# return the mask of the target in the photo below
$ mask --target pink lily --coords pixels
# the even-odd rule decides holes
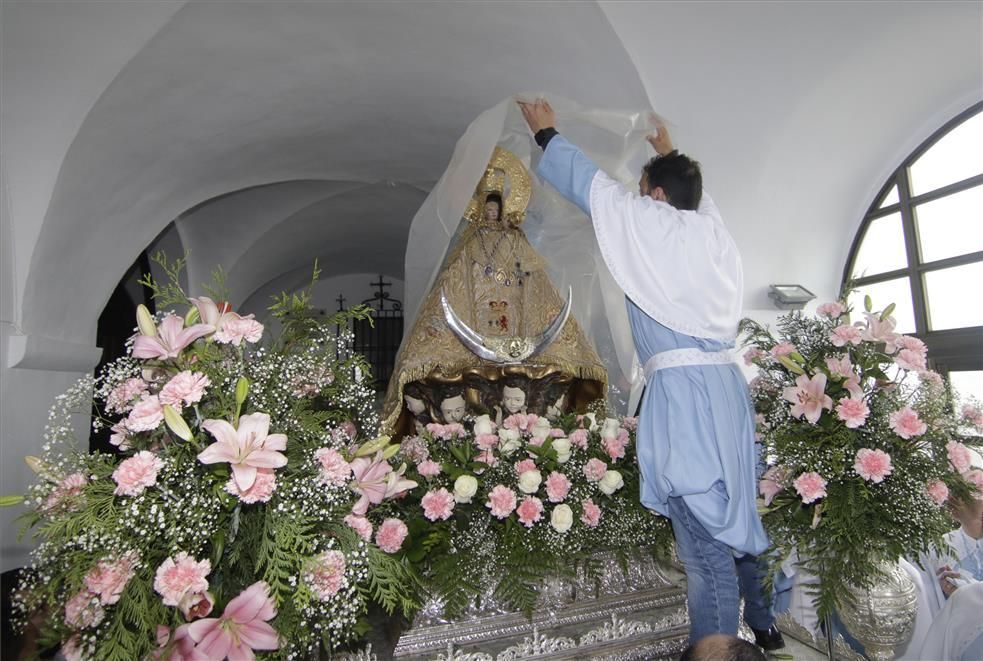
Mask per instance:
[[[188,625],[183,625],[176,628],[172,635],[170,629],[163,625],[158,625],[156,634],[158,649],[151,653],[149,658],[157,660],[164,659],[168,661],[208,661],[208,657],[196,650],[194,640],[189,636]],[[166,650],[167,656],[163,656]]]
[[[205,618],[187,625],[189,634],[196,644],[195,650],[207,659],[236,659],[250,660],[255,659],[254,650],[277,650],[280,646],[278,634],[268,622],[276,616],[276,609],[265,582],[259,581],[249,587],[228,603],[221,618]]]
[[[218,332],[228,320],[240,318],[240,315],[232,311],[231,305],[226,302],[217,303],[207,296],[189,299],[197,308],[202,323],[211,326],[213,331]]]
[[[783,398],[793,404],[791,414],[797,418],[804,416],[810,423],[816,424],[824,409],[832,410],[832,399],[824,393],[827,380],[826,374],[820,373],[810,378],[803,374],[796,379],[796,387],[788,387],[784,389]]]
[[[132,353],[134,358],[149,359],[158,358],[163,359],[176,358],[180,352],[199,338],[212,332],[214,328],[205,324],[196,324],[185,329],[183,319],[173,314],[168,314],[163,319],[158,327],[156,336],[138,335],[134,342]]]
[[[235,481],[241,491],[246,491],[254,484],[258,468],[276,468],[284,466],[288,460],[280,451],[285,450],[287,438],[285,434],[269,434],[270,415],[263,413],[254,413],[240,417],[237,429],[224,420],[210,419],[203,422],[201,426],[214,436],[217,442],[210,445],[197,456],[200,462],[207,464],[226,462],[230,463]]]
[[[364,516],[370,504],[378,504],[385,500],[417,486],[416,482],[409,480],[401,479],[406,468],[405,464],[397,471],[393,471],[392,467],[386,462],[381,451],[371,459],[364,457],[356,457],[350,464],[354,479],[350,487],[361,496],[352,509],[352,513],[358,516]]]

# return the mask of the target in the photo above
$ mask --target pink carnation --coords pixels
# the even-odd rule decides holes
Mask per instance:
[[[601,460],[596,458],[592,458],[583,466],[583,473],[588,480],[592,482],[598,482],[603,476],[608,469],[607,464]]]
[[[564,474],[554,471],[552,471],[545,481],[547,495],[550,502],[555,503],[563,501],[568,494],[572,486],[569,480]]]
[[[493,467],[498,464],[498,460],[495,456],[493,450],[484,450],[475,456],[474,461],[484,463],[489,467]]]
[[[534,460],[529,458],[514,463],[514,468],[517,475],[522,475],[524,472],[538,470]]]
[[[888,454],[880,450],[873,450],[866,448],[862,448],[857,452],[855,460],[854,469],[863,479],[876,483],[880,483],[886,477],[892,473],[891,459]]]
[[[466,431],[462,425],[458,423],[452,423],[444,425],[437,423],[429,423],[426,428],[434,438],[442,440],[451,440],[457,437],[465,435]]]
[[[147,451],[142,451],[121,462],[111,476],[117,485],[114,494],[119,495],[136,496],[140,494],[147,488],[156,484],[158,471],[163,468],[164,462],[152,453]]]
[[[78,472],[69,475],[62,479],[51,493],[47,497],[43,506],[44,510],[48,511],[63,507],[70,510],[77,509],[85,487],[88,482],[87,478],[82,472]]]
[[[966,423],[976,427],[983,427],[983,409],[977,406],[971,404],[967,404],[962,407],[961,414],[963,419]]]
[[[476,437],[475,442],[478,448],[482,450],[491,450],[498,446],[499,441],[499,437],[497,433],[489,433],[487,434],[481,434]]]
[[[326,601],[338,593],[347,583],[345,576],[346,560],[344,554],[337,550],[329,550],[319,555],[311,561],[303,576],[305,582],[318,599]]]
[[[824,303],[817,306],[817,314],[832,319],[837,319],[845,313],[846,309],[840,302],[830,302],[828,303]]]
[[[526,496],[519,505],[516,510],[520,522],[527,527],[531,528],[535,523],[541,520],[544,507],[542,501],[538,498],[531,496]]]
[[[375,540],[380,549],[387,553],[396,553],[401,547],[403,542],[408,534],[408,529],[405,523],[395,518],[389,518],[384,521],[377,530]]]
[[[366,517],[349,514],[344,518],[344,522],[350,527],[365,541],[369,541],[372,535],[373,527],[371,523]]]
[[[134,575],[139,556],[132,551],[115,560],[102,560],[85,575],[84,582],[88,591],[100,597],[100,602],[104,605],[109,605],[117,603],[126,585]]]
[[[909,407],[905,407],[890,414],[889,419],[889,426],[897,435],[906,440],[924,433],[927,429],[927,425],[919,419],[918,414]]]
[[[794,480],[793,485],[805,504],[808,504],[826,496],[826,486],[827,482],[817,472],[807,472],[802,474]]]
[[[355,440],[358,433],[355,425],[350,419],[342,422],[331,432],[332,440],[338,444],[343,445]]]
[[[584,429],[577,429],[568,436],[568,440],[570,441],[571,445],[582,449],[586,448],[588,444],[589,434],[588,430]]]
[[[516,429],[523,432],[527,432],[532,429],[538,419],[538,416],[534,414],[524,414],[519,413],[508,416],[503,422],[503,427],[510,429]]]
[[[582,502],[583,512],[581,519],[582,523],[592,528],[596,527],[599,523],[601,518],[601,509],[590,499],[586,499]]]
[[[98,597],[90,591],[83,589],[68,601],[65,606],[65,622],[74,629],[86,628],[98,625],[103,620],[105,612]]]
[[[508,517],[516,508],[517,503],[515,492],[503,485],[496,485],[489,493],[488,500],[485,504],[486,507],[490,508],[492,516],[501,519]]]
[[[949,490],[946,484],[939,480],[933,480],[926,485],[926,493],[931,500],[938,506],[942,506],[949,497]]]
[[[760,360],[768,355],[765,351],[757,347],[751,347],[743,354],[743,358],[745,365],[750,366],[756,361]]]
[[[935,387],[943,387],[943,380],[940,374],[931,370],[923,370],[918,372],[918,376],[921,381]]]
[[[610,437],[602,439],[602,445],[605,451],[611,459],[615,461],[625,456],[625,441],[620,437]]]
[[[972,457],[968,448],[963,444],[957,441],[949,441],[946,445],[947,454],[951,465],[956,472],[961,473],[967,471],[971,467]]]
[[[637,429],[638,421],[638,417],[627,417],[622,420],[622,426],[628,430],[633,430]]]
[[[421,499],[421,505],[424,510],[424,515],[429,521],[445,520],[449,518],[452,514],[455,502],[454,496],[445,487],[440,489],[428,491]]]
[[[205,592],[209,586],[206,576],[211,572],[211,562],[207,559],[198,561],[184,552],[180,552],[174,558],[168,557],[158,568],[155,575],[154,588],[163,598],[164,605],[177,607],[186,596]]]
[[[927,356],[928,348],[926,344],[921,340],[912,336],[901,335],[894,339],[894,345],[900,349],[911,351],[919,355],[923,358]]]
[[[149,395],[140,401],[130,412],[126,420],[126,425],[128,429],[135,432],[148,431],[152,430],[158,427],[163,420],[163,410],[158,398],[156,395]]]
[[[897,355],[894,362],[902,369],[919,372],[926,369],[926,360],[924,355],[908,349],[902,349]]]
[[[314,453],[314,457],[320,466],[320,479],[325,485],[342,486],[348,481],[351,476],[351,468],[349,464],[337,450],[329,448],[320,448]]]
[[[979,493],[976,496],[977,499],[983,499],[983,470],[976,468],[972,468],[963,474],[963,477],[969,482],[974,485]]]
[[[229,493],[238,497],[241,502],[248,504],[252,504],[258,502],[267,502],[271,499],[276,487],[276,480],[273,469],[265,468],[258,468],[256,474],[254,482],[248,489],[242,490],[239,486],[234,477],[231,477],[225,486],[225,490]]]
[[[417,467],[419,474],[424,477],[433,477],[441,473],[441,464],[432,460],[427,459],[419,464]]]
[[[770,351],[771,355],[776,358],[790,354],[798,350],[796,348],[792,343],[784,342],[775,345]]]
[[[214,335],[216,341],[222,343],[228,343],[238,346],[244,341],[255,343],[260,340],[264,329],[263,325],[254,319],[252,314],[242,317],[235,313],[231,313],[232,317],[228,319]]]
[[[429,458],[429,451],[425,442],[418,436],[404,438],[400,445],[400,453],[407,459],[415,463],[419,463]]]
[[[845,398],[840,400],[836,408],[837,416],[849,428],[857,428],[863,425],[870,413],[869,408],[863,399]]]
[[[170,405],[180,408],[185,404],[189,405],[200,401],[204,393],[206,387],[210,385],[210,379],[202,373],[185,370],[172,377],[162,389],[159,395],[159,402],[163,405]]]
[[[862,337],[861,330],[855,326],[843,324],[832,329],[829,338],[832,344],[837,347],[842,347],[849,344],[856,346],[860,344]]]
[[[128,379],[114,388],[109,394],[106,399],[106,404],[108,409],[117,413],[122,413],[126,412],[131,408],[132,400],[142,396],[148,394],[148,385],[143,379],[134,377]]]

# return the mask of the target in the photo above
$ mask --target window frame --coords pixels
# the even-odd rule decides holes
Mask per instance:
[[[922,263],[920,256],[914,208],[921,204],[979,186],[983,186],[983,173],[916,196],[911,195],[909,167],[956,127],[983,111],[983,101],[974,104],[948,121],[924,141],[897,167],[877,193],[873,202],[865,214],[851,245],[841,281],[843,292],[849,284],[857,288],[890,280],[906,277],[910,285],[916,330],[913,335],[923,340],[929,348],[929,366],[942,374],[946,374],[950,371],[983,370],[983,325],[934,331],[929,330],[929,313],[926,297],[924,275],[929,272],[983,261],[983,251]],[[907,263],[906,267],[874,275],[852,278],[854,264],[870,223],[877,219],[900,212]],[[898,202],[884,207],[879,206],[896,185],[898,193]]]

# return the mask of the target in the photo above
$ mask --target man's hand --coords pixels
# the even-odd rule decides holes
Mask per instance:
[[[534,102],[528,102],[518,101],[521,111],[531,130],[534,134],[543,129],[555,127],[555,113],[547,100],[543,99],[538,99]]]
[[[956,590],[958,586],[952,579],[961,578],[961,573],[952,570],[950,566],[945,565],[935,570],[943,593],[947,599]]]
[[[646,139],[659,156],[664,156],[674,150],[674,148],[668,130],[662,122],[654,115],[651,115],[650,121],[657,131],[646,136]]]
[[[659,127],[656,133],[647,135],[646,139],[659,156],[664,156],[675,149],[673,145],[667,129],[664,127]]]

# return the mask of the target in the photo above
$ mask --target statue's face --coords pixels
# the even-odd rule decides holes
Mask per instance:
[[[500,208],[499,203],[493,200],[488,200],[484,206],[484,216],[487,221],[494,222],[499,220],[500,214]]]
[[[440,407],[443,418],[448,423],[454,423],[459,422],[464,418],[466,411],[466,404],[463,396],[459,395],[442,400]]]
[[[408,395],[404,395],[404,399],[407,409],[415,416],[421,414],[426,408],[425,403],[420,399]]]
[[[525,392],[521,389],[516,387],[505,386],[503,390],[502,406],[510,413],[519,413],[525,404],[526,396]]]

